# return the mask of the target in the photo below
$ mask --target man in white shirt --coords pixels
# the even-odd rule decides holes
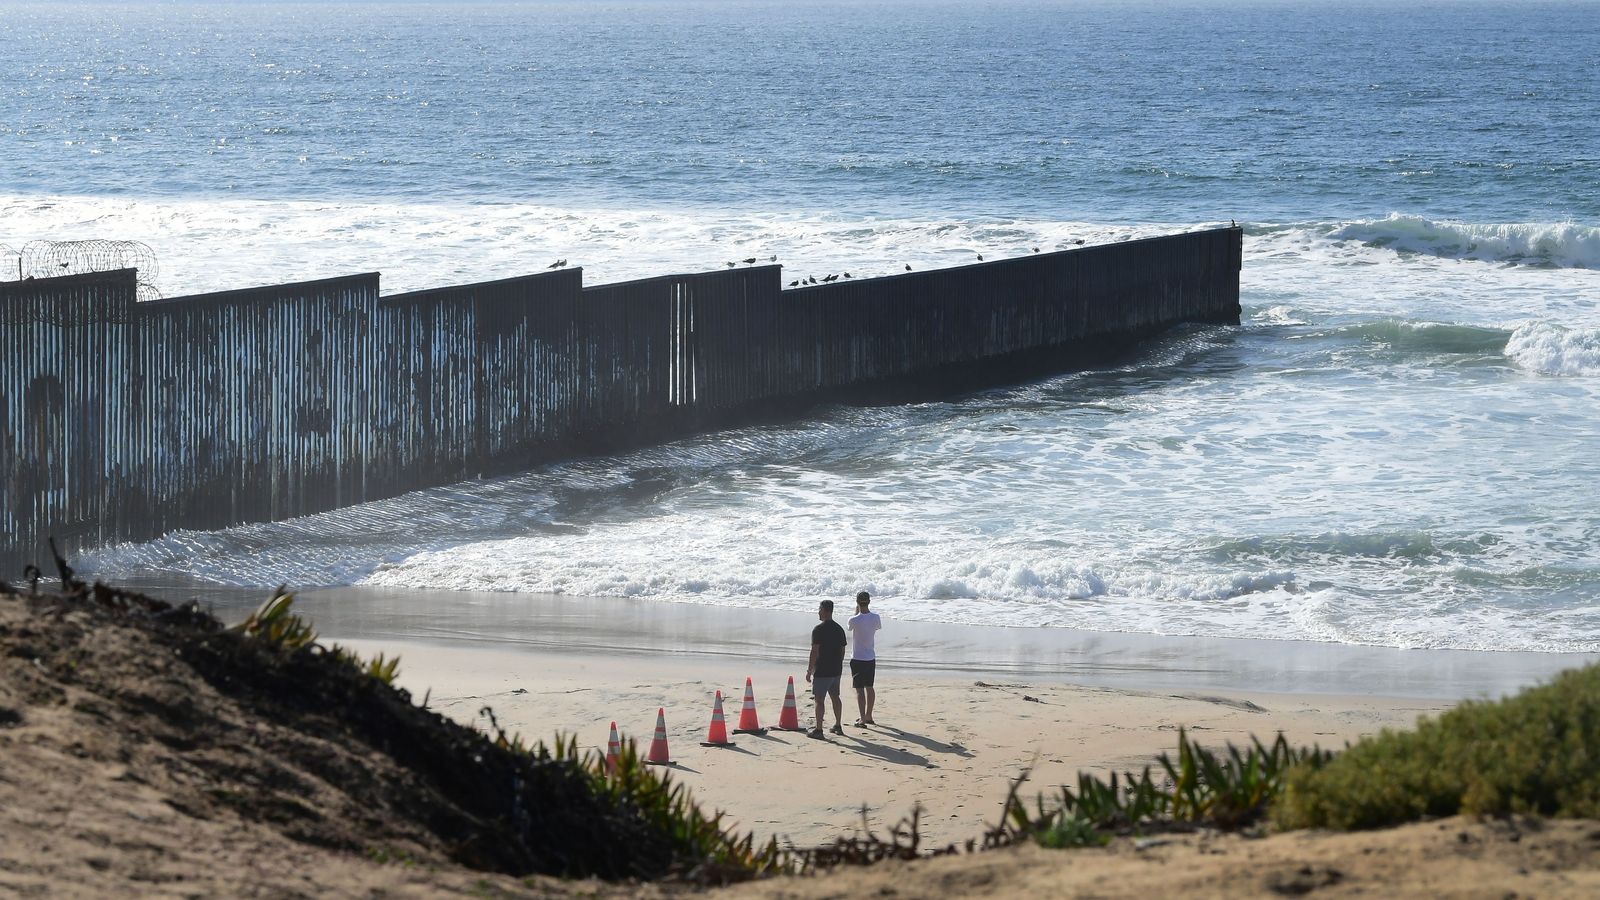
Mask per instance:
[[[848,620],[847,626],[851,636],[851,655],[850,666],[860,714],[856,726],[875,725],[873,717],[875,698],[875,635],[881,628],[881,619],[877,614],[869,611],[870,596],[865,590],[856,595],[857,613]]]

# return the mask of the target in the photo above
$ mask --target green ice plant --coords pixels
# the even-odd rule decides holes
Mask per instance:
[[[753,833],[737,834],[725,829],[723,812],[707,815],[694,801],[686,785],[674,782],[670,773],[658,773],[645,764],[631,738],[622,744],[615,768],[608,766],[604,752],[579,750],[576,737],[557,734],[551,744],[525,741],[520,734],[505,734],[487,707],[482,712],[490,721],[496,745],[513,753],[572,764],[585,773],[592,791],[617,806],[634,809],[659,833],[666,836],[676,859],[698,861],[685,875],[694,880],[715,883],[794,872],[797,868],[792,855],[780,848],[775,837],[757,846]]]
[[[317,642],[318,634],[307,620],[293,612],[294,595],[281,585],[268,600],[242,622],[229,630],[265,642],[288,652],[311,649],[324,649]],[[346,662],[385,685],[393,685],[398,673],[399,657],[388,657],[381,653],[372,661],[364,661],[356,654],[337,645],[333,645],[325,649],[336,658]]]
[[[647,820],[669,835],[680,858],[701,860],[702,875],[714,881],[724,879],[715,873],[735,874],[746,877],[786,873],[794,867],[788,854],[780,850],[775,837],[758,846],[752,833],[740,835],[725,830],[722,811],[706,815],[693,800],[686,785],[674,782],[670,773],[657,774],[644,764],[632,739],[623,743],[614,772],[607,769],[604,754],[597,751],[579,754],[575,738],[556,738],[557,757],[577,761],[589,773],[594,790],[622,804],[636,807]]]
[[[381,653],[364,666],[364,671],[371,677],[387,685],[392,685],[398,673],[399,657],[387,657]],[[351,657],[360,668],[360,661],[352,653]]]
[[[1052,849],[1060,849],[1095,846],[1102,846],[1109,842],[1111,836],[1096,826],[1091,820],[1075,815],[1062,815],[1054,818],[1049,825],[1038,831],[1035,840],[1041,846]]]
[[[1186,729],[1180,729],[1176,756],[1163,753],[1156,762],[1166,779],[1159,784],[1148,765],[1138,777],[1129,772],[1104,778],[1079,772],[1076,787],[1063,786],[1050,803],[1040,794],[1031,812],[1015,795],[1021,780],[1012,785],[1000,830],[1002,842],[1024,837],[1050,847],[1094,846],[1103,843],[1111,834],[1197,825],[1235,831],[1259,823],[1283,791],[1287,773],[1297,766],[1315,769],[1326,763],[1332,754],[1316,748],[1293,749],[1281,733],[1270,746],[1255,738],[1244,750],[1229,744],[1221,754],[1204,748],[1189,738]]]
[[[230,630],[277,646],[286,650],[296,650],[314,645],[318,635],[308,622],[291,611],[295,595],[286,591],[284,586],[280,586],[269,599],[241,623]]]
[[[1180,728],[1176,761],[1164,753],[1158,760],[1172,782],[1168,814],[1174,821],[1203,822],[1225,830],[1234,830],[1256,824],[1282,792],[1287,774],[1293,766],[1319,767],[1331,758],[1331,753],[1315,748],[1294,750],[1281,733],[1270,747],[1253,736],[1251,746],[1243,751],[1230,744],[1221,756],[1189,740],[1184,730]]]

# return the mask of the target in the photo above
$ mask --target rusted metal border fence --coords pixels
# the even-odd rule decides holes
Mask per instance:
[[[949,392],[1080,366],[1181,321],[1238,323],[1241,232],[1230,228],[784,291],[778,265],[670,276],[585,288],[578,269],[381,297],[376,273],[138,303],[134,270],[0,284],[0,573],[14,578],[53,535],[69,554],[114,542],[151,539],[174,529],[207,529],[304,515],[557,458],[639,444],[804,408],[822,399],[875,398],[888,392]]]
[[[88,546],[115,538],[135,524],[117,510],[116,481],[105,477],[106,469],[126,464],[125,447],[137,440],[124,417],[133,353],[130,339],[136,287],[133,269],[24,282],[0,282],[0,537],[0,560],[6,576],[15,576],[24,559],[31,562],[38,542],[51,533],[70,546]]]
[[[155,536],[176,528],[211,529],[248,521],[269,521],[360,502],[367,497],[366,466],[377,454],[372,404],[380,392],[380,372],[372,365],[379,276],[371,274],[138,303],[133,333],[134,359],[124,413],[138,431],[115,492],[121,506]]]

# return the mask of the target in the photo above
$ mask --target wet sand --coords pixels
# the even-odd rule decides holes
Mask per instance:
[[[802,725],[810,726],[814,712],[803,679],[811,615],[602,598],[342,588],[303,593],[298,605],[325,637],[365,654],[400,654],[400,684],[444,714],[486,728],[488,706],[504,729],[533,739],[575,733],[582,747],[603,748],[611,720],[643,749],[650,744],[657,708],[665,709],[674,772],[707,805],[727,812],[732,824],[805,847],[863,827],[883,830],[921,807],[925,839],[943,844],[975,837],[996,817],[1010,780],[1032,766],[1028,796],[1074,780],[1078,771],[1138,770],[1175,744],[1179,725],[1207,744],[1271,739],[1281,730],[1295,743],[1335,747],[1385,727],[1406,727],[1467,697],[1497,696],[1587,661],[1589,657],[1382,649],[1284,642],[1179,638],[898,622],[884,603],[876,727],[857,727],[853,692],[844,691],[845,736],[817,740],[793,731],[734,737],[736,748],[703,748],[714,692],[722,691],[730,731],[737,724],[745,678],[752,678],[761,725],[776,727],[787,677],[795,678]],[[241,593],[218,613],[235,618],[257,597]]]
[[[1089,632],[1068,629],[989,627],[900,621],[890,601],[874,607],[884,618],[880,671],[956,677],[1025,679],[1092,686],[1338,694],[1453,700],[1511,693],[1565,669],[1600,659],[1600,655],[1400,649],[1325,643]],[[542,650],[590,655],[657,654],[762,663],[798,658],[802,673],[814,614],[624,599],[507,593],[344,587],[301,592],[298,605],[327,637]],[[254,605],[265,592],[231,594],[227,602],[240,610]]]

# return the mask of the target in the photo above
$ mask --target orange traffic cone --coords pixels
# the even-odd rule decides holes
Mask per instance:
[[[784,731],[804,731],[799,722],[793,676],[789,676],[784,700],[778,723],[778,729]]]
[[[659,708],[655,731],[651,746],[646,759],[646,763],[652,765],[671,765],[668,748],[664,715],[664,708]]]
[[[761,728],[756,710],[751,679],[747,677],[742,708],[738,726],[735,730],[736,733],[761,735],[766,733],[766,729]]]
[[[610,727],[610,733],[606,752],[605,763],[607,771],[613,775],[617,772],[620,754],[620,740],[616,723],[612,721]]]
[[[728,738],[726,730],[722,696],[720,691],[716,691],[710,726],[706,740],[700,745],[710,747],[731,747],[735,746]]]

